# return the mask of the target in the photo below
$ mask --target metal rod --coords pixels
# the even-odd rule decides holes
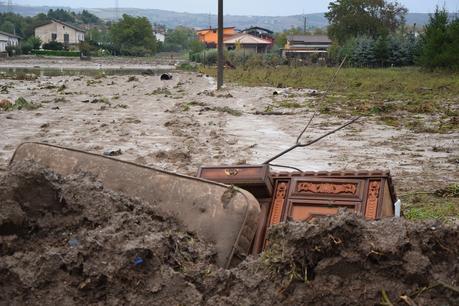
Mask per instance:
[[[297,144],[299,144],[301,139],[301,138],[310,125],[317,114],[317,112],[314,112],[309,121],[303,130],[299,135],[297,138],[296,143]]]
[[[277,159],[282,156],[289,152],[298,147],[304,147],[309,146],[332,134],[337,132],[342,129],[350,125],[362,117],[358,116],[345,124],[315,139],[304,144],[298,143],[297,143],[289,148],[280,153],[268,160],[263,163],[264,164],[268,164],[274,160]]]
[[[223,37],[224,33],[223,28],[224,24],[223,15],[223,0],[218,0],[218,35],[217,33],[218,39],[218,46],[217,44],[218,52],[217,77],[217,90],[221,89],[223,82],[224,57]]]
[[[269,166],[278,167],[291,169],[295,170],[299,172],[304,172],[301,169],[294,167],[283,165],[273,164],[269,164]]]

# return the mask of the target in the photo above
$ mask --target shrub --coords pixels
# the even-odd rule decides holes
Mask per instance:
[[[225,52],[225,60],[229,62],[233,65],[237,67],[242,66],[252,67],[259,66],[275,66],[286,63],[285,59],[276,54],[269,53],[265,54],[258,54],[251,51],[237,50],[233,50]],[[206,65],[213,65],[217,64],[218,51],[215,49],[211,49],[196,53],[190,53],[189,57],[191,61],[199,63]]]
[[[80,52],[76,51],[66,51],[62,50],[58,51],[54,50],[32,50],[31,53],[35,55],[52,56],[57,56],[74,57],[78,57],[80,56]]]
[[[448,20],[448,14],[446,10],[441,10],[437,8],[435,13],[431,15],[429,23],[426,25],[424,33],[421,37],[422,44],[422,48],[418,59],[418,63],[428,69],[439,68],[454,68],[459,69],[459,19],[456,19],[450,22]]]
[[[43,49],[48,50],[64,50],[64,45],[62,43],[55,41],[51,41],[51,42],[43,44]]]
[[[21,47],[17,46],[8,46],[5,48],[8,55],[9,56],[21,55],[22,54],[22,50]]]
[[[39,49],[42,43],[41,39],[39,37],[31,36],[26,41],[26,43],[31,45],[32,47],[32,49]]]

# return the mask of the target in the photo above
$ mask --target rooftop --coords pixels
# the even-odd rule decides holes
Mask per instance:
[[[7,36],[16,38],[21,39],[22,39],[22,37],[17,35],[1,31],[0,30],[0,34]]]
[[[40,25],[35,28],[41,27],[45,25],[47,25],[53,22],[55,22],[66,26],[80,32],[85,32],[85,30],[74,25],[55,19],[53,19],[48,22]]]
[[[230,37],[229,38],[224,40],[225,45],[226,44],[238,44],[236,43],[243,44],[264,44],[269,45],[272,43],[269,41],[261,38],[245,33],[241,33]]]
[[[308,43],[331,43],[329,44],[333,43],[327,35],[290,35],[288,36],[287,37],[287,41],[291,42],[291,41],[295,42]]]

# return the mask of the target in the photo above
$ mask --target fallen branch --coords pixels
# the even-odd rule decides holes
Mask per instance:
[[[264,162],[263,164],[268,164],[274,160],[277,159],[282,156],[289,152],[298,147],[306,147],[311,145],[330,135],[331,135],[352,124],[361,118],[361,116],[358,116],[345,124],[315,139],[303,144],[298,142],[294,145],[278,154],[270,159]]]
[[[267,112],[265,111],[257,111],[253,114],[258,115],[296,115],[299,113],[292,112],[288,112],[272,111]]]

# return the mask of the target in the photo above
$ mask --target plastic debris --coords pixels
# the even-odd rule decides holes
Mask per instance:
[[[72,240],[71,238],[68,242],[69,246],[72,247],[77,247],[79,244],[79,240],[78,240],[74,238]]]
[[[143,258],[142,258],[138,256],[136,256],[134,260],[134,264],[136,267],[142,265],[144,262]]]
[[[165,73],[161,75],[160,80],[172,80],[173,76],[171,74]]]
[[[108,156],[118,156],[122,154],[122,153],[121,149],[117,149],[119,150],[106,150],[103,154],[103,155]]]

